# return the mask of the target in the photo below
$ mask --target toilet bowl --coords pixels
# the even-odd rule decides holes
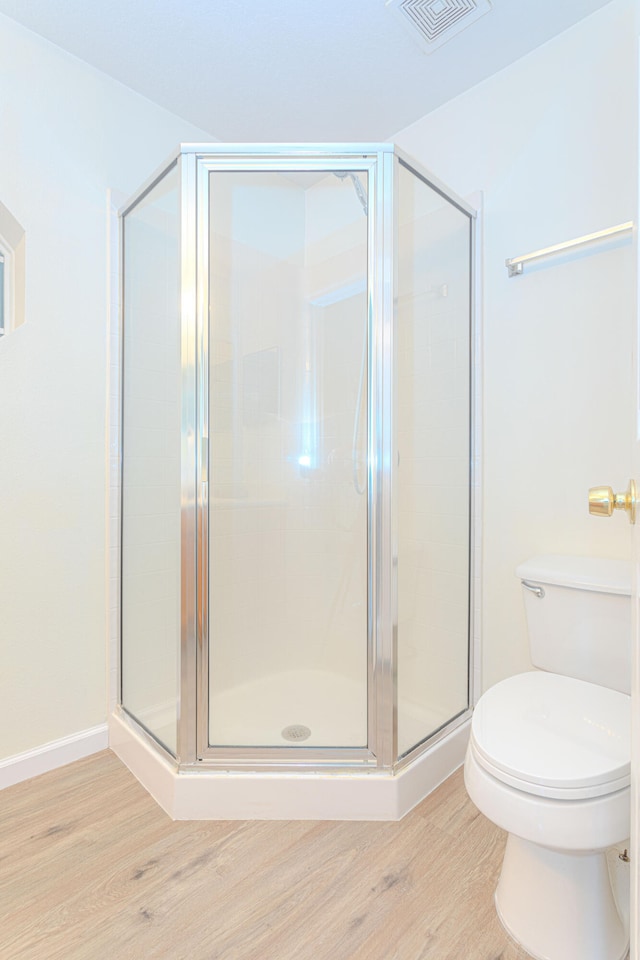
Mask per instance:
[[[499,918],[510,935],[536,960],[624,960],[628,951],[628,937],[609,874],[607,850],[628,839],[630,826],[630,670],[624,671],[630,640],[630,601],[630,571],[616,561],[539,557],[517,569],[523,579],[532,658],[541,669],[511,677],[493,686],[481,697],[475,710],[465,765],[465,787],[479,811],[508,833],[501,877],[494,897]],[[601,668],[607,644],[611,645],[605,674],[610,686],[594,682],[590,656]],[[574,676],[548,669],[551,663],[573,670]]]

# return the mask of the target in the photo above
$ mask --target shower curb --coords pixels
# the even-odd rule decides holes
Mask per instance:
[[[470,720],[465,722],[395,774],[376,770],[340,772],[332,771],[246,771],[206,769],[196,772],[179,772],[176,764],[163,756],[121,716],[114,714],[109,718],[109,735],[110,747],[169,816],[175,820],[337,820],[398,821],[462,765],[469,736]]]

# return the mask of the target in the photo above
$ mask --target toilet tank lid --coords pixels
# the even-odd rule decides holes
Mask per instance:
[[[540,555],[521,563],[515,570],[519,579],[545,584],[558,585],[607,593],[625,595],[631,595],[632,573],[632,561],[589,557],[558,555]]]

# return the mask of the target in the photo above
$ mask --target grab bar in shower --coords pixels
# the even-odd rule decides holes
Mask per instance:
[[[523,265],[534,260],[550,256],[589,243],[609,238],[632,230],[634,226],[634,221],[628,221],[612,227],[544,248],[518,257],[510,258],[505,261],[509,277],[520,275],[523,271]]]

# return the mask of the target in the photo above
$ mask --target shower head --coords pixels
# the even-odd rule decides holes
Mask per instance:
[[[366,217],[368,214],[368,201],[366,191],[357,175],[351,171],[333,171],[334,176],[342,180],[348,177],[352,181],[354,188],[363,210]]]

